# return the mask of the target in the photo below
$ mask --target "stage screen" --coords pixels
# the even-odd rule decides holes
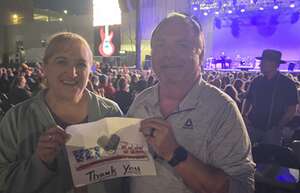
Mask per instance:
[[[119,55],[120,47],[120,25],[112,25],[114,26],[109,26],[109,38],[108,36],[105,42],[105,28],[104,26],[94,27],[94,55],[97,56],[105,56],[103,57],[115,56]],[[102,46],[102,48],[106,47],[106,48],[111,47],[111,53],[106,53],[109,55],[105,55],[105,53],[101,53],[100,49]],[[104,51],[105,49],[104,50],[102,49]]]
[[[121,24],[121,12],[118,0],[93,0],[93,24],[94,28],[96,26],[113,25],[116,25]]]

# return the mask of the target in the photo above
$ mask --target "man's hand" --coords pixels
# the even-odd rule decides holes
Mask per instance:
[[[60,151],[62,147],[69,138],[69,136],[63,129],[58,126],[50,128],[45,132],[45,133],[40,136],[36,151],[37,153],[38,158],[47,164],[51,164],[54,160]]]
[[[154,150],[159,156],[168,161],[172,158],[174,150],[179,146],[174,136],[171,124],[164,120],[160,118],[150,118],[142,121],[140,131],[144,134],[147,139],[148,144],[152,146]]]

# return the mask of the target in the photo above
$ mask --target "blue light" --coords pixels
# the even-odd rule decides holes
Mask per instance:
[[[276,10],[280,7],[278,5],[274,5],[273,9]]]

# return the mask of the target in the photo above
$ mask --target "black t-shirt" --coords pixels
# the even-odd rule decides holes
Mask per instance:
[[[118,91],[115,93],[114,100],[119,106],[124,114],[126,114],[133,100],[133,98],[131,94],[131,93],[124,91]]]
[[[263,76],[259,76],[254,79],[251,84],[247,95],[247,99],[252,105],[252,109],[249,115],[249,118],[254,127],[265,130],[270,129],[274,126],[278,124],[281,119],[289,106],[298,104],[297,97],[297,90],[295,84],[292,80],[278,72],[273,78],[269,80]]]
[[[12,88],[8,95],[10,104],[14,104],[14,105],[23,101],[30,98],[31,97],[31,93],[24,88],[14,87],[16,88]]]

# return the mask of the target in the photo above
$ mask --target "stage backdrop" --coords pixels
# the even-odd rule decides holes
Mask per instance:
[[[283,54],[283,58],[287,60],[300,60],[300,19],[296,24],[286,23],[280,23],[276,26],[264,25],[258,26],[250,25],[244,26],[240,26],[239,34],[238,38],[232,35],[231,27],[223,27],[220,29],[214,28],[214,22],[213,18],[207,18],[205,19],[201,18],[201,19],[205,33],[206,45],[206,57],[212,56],[216,57],[220,56],[223,51],[226,56],[234,57],[239,54],[242,57],[252,57],[259,56],[263,49],[270,48],[281,50]]]

